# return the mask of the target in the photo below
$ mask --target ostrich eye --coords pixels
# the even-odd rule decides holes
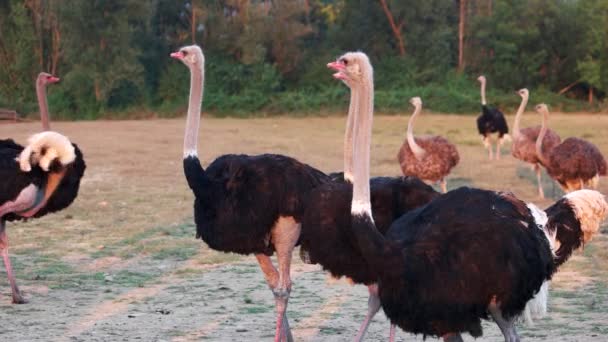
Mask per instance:
[[[184,50],[181,51],[184,56],[186,56],[188,53],[188,51]]]
[[[342,62],[346,67],[348,64],[348,60],[344,58],[343,58],[339,61]]]

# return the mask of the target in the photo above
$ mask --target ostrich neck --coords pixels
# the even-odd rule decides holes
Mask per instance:
[[[545,167],[548,167],[548,161],[547,157],[543,155],[542,147],[542,143],[547,130],[548,120],[548,112],[544,111],[542,113],[542,122],[541,129],[537,138],[535,146],[536,150],[537,156],[541,162]]]
[[[350,101],[348,113],[346,129],[345,128],[344,149],[344,179],[352,183],[353,179],[353,136],[355,127],[356,119],[357,103],[360,97],[357,91],[353,88],[350,95]]]
[[[371,220],[370,187],[370,160],[371,138],[373,119],[373,80],[370,79],[352,91],[356,94],[356,108],[354,108],[355,118],[354,127],[354,141],[352,145],[353,153],[353,194],[351,212],[355,214],[368,214]]]
[[[39,106],[40,116],[44,132],[45,131],[49,131],[50,129],[49,115],[48,110],[48,106],[46,92],[46,86],[40,82],[36,82],[36,92]]]
[[[419,160],[423,158],[426,152],[416,143],[413,133],[413,129],[414,123],[421,110],[421,106],[416,104],[415,110],[408,122],[407,134],[407,138],[408,144],[413,153],[415,158]]]
[[[513,130],[513,137],[516,138],[519,136],[520,132],[520,124],[521,118],[526,106],[528,101],[528,97],[524,96],[519,106],[515,116]]]
[[[198,156],[197,151],[197,145],[201,111],[201,105],[203,93],[204,69],[200,68],[191,68],[191,80],[188,111],[184,141],[184,158],[191,156],[196,157]]]
[[[480,88],[481,94],[481,104],[485,106],[487,104],[486,99],[485,89],[486,87],[486,83],[487,82],[483,81],[481,83],[481,90]]]

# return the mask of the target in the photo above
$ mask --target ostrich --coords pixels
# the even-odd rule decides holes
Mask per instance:
[[[343,180],[335,173],[335,181],[324,184],[313,190],[302,221],[301,251],[307,254],[310,262],[321,264],[323,268],[336,277],[346,276],[356,283],[368,285],[369,296],[367,315],[360,328],[355,340],[360,341],[365,334],[371,320],[380,308],[374,270],[369,267],[356,247],[349,242],[350,220],[350,203],[352,196],[352,166],[353,151],[352,138],[358,124],[355,120],[360,120],[373,115],[373,70],[366,55],[360,52],[343,54],[336,62],[329,63],[328,67],[336,70],[334,77],[344,81],[351,91],[351,99],[345,136],[345,171]],[[391,223],[404,213],[426,203],[440,195],[431,187],[414,177],[376,177],[371,179],[371,199],[378,230],[383,233],[387,230]],[[395,333],[391,326],[391,337]]]
[[[496,108],[491,107],[487,105],[485,93],[486,79],[483,75],[477,78],[481,85],[481,96],[482,114],[477,119],[477,125],[478,131],[483,137],[484,146],[489,149],[489,160],[493,158],[491,141],[490,138],[490,134],[495,133],[499,134],[496,148],[496,159],[500,159],[500,147],[503,143],[503,139],[509,140],[508,127],[505,119],[503,113]]]
[[[47,98],[46,93],[46,88],[47,84],[53,84],[59,82],[59,78],[45,72],[41,72],[38,76],[36,82],[36,93],[38,101],[40,113],[41,120],[44,131],[49,131],[50,129]]]
[[[562,188],[566,192],[581,189],[586,185],[593,188],[597,188],[599,181],[599,176],[606,176],[608,167],[606,161],[597,147],[591,143],[580,138],[572,137],[566,139],[549,151],[544,151],[541,147],[542,143],[547,131],[549,112],[546,104],[540,104],[535,107],[536,111],[543,116],[542,122],[542,126],[535,145],[537,157],[546,169],[548,173]]]
[[[517,92],[522,97],[522,101],[516,113],[513,128],[513,137],[511,153],[516,158],[525,162],[532,164],[537,178],[539,198],[544,199],[544,194],[541,181],[541,163],[536,153],[535,144],[541,129],[540,125],[532,127],[528,127],[520,130],[520,120],[529,99],[529,93],[528,89],[524,88]],[[542,142],[542,149],[545,154],[552,150],[556,146],[560,144],[561,139],[555,131],[549,129],[546,134]]]
[[[422,102],[419,97],[412,97],[409,102],[416,108],[408,122],[407,137],[400,149],[397,158],[404,175],[409,176],[416,176],[423,180],[431,182],[440,182],[442,191],[447,193],[447,188],[445,178],[449,173],[453,167],[457,165],[459,161],[459,155],[455,145],[451,143],[446,139],[440,136],[431,136],[414,138],[413,131],[413,127],[416,117],[421,113]]]
[[[71,204],[77,195],[80,179],[84,172],[85,166],[80,150],[65,137],[55,132],[47,131],[31,136],[29,143],[25,148],[10,139],[0,140],[0,254],[2,255],[12,292],[12,303],[17,304],[27,303],[18,289],[12,269],[8,253],[9,242],[6,233],[6,222],[27,219],[33,217],[39,217],[65,208]]]
[[[510,194],[463,187],[449,192],[422,206],[407,213],[392,224],[384,237],[377,229],[371,212],[369,173],[370,138],[372,121],[371,117],[358,121],[355,135],[353,179],[353,194],[351,204],[351,229],[346,236],[359,251],[368,266],[376,272],[381,305],[391,322],[412,333],[442,337],[447,341],[461,341],[460,332],[468,332],[475,337],[482,336],[481,321],[491,315],[502,331],[506,341],[519,341],[513,324],[515,317],[522,313],[527,304],[576,247],[589,241],[608,212],[608,204],[599,192],[588,190],[568,194],[543,212],[532,204],[527,205]]]
[[[193,45],[180,48],[170,56],[183,62],[190,69],[191,81],[184,146],[183,166],[186,179],[195,196],[194,217],[197,229],[197,238],[201,238],[213,249],[220,251],[255,255],[267,282],[274,295],[277,314],[276,320],[275,341],[292,338],[285,312],[291,288],[290,267],[292,252],[300,236],[300,222],[304,211],[306,198],[312,189],[329,180],[325,174],[292,158],[280,155],[266,154],[254,156],[242,155],[223,155],[214,160],[207,168],[203,169],[198,158],[197,145],[204,80],[204,56],[200,47]],[[278,271],[271,262],[270,255],[277,253]]]

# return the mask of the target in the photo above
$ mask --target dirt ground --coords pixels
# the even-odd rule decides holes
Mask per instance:
[[[184,119],[166,120],[54,123],[52,128],[68,135],[84,152],[87,168],[79,197],[71,207],[59,213],[24,223],[9,224],[7,229],[11,244],[10,250],[18,281],[29,303],[24,305],[11,305],[10,288],[4,274],[0,274],[0,341],[271,341],[274,331],[274,301],[254,258],[214,252],[194,236],[192,217],[193,196],[184,180],[181,161]],[[199,153],[205,164],[224,153],[279,153],[289,155],[326,171],[341,170],[344,117],[232,119],[215,119],[205,116],[202,120]],[[608,341],[608,229],[604,227],[597,238],[575,254],[556,276],[551,285],[549,315],[532,326],[519,325],[519,333],[526,341]],[[296,341],[351,341],[366,312],[367,288],[330,279],[316,266],[302,264],[295,252],[294,283],[288,314]],[[473,116],[433,115],[424,113],[414,130],[419,134],[441,134],[457,144],[462,160],[447,180],[450,189],[463,185],[512,191],[521,198],[545,207],[563,194],[544,174],[544,188],[549,200],[537,201],[534,174],[529,167],[511,157],[508,145],[503,149],[502,160],[489,162],[478,135]],[[396,154],[404,138],[407,118],[402,116],[376,116],[373,130],[372,175],[400,175]],[[608,115],[579,114],[553,114],[552,127],[564,137],[577,136],[590,140],[608,154]],[[0,138],[10,137],[24,144],[27,136],[40,130],[39,122],[0,125]],[[379,314],[371,325],[367,340],[387,340],[389,324],[383,314]],[[483,341],[502,341],[500,332],[492,322],[484,325]],[[422,337],[398,331],[398,341],[421,341]],[[537,124],[538,114],[527,113],[522,126]],[[608,182],[601,180],[600,190],[608,194]]]

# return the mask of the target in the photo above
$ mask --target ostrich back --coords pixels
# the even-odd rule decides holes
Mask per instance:
[[[43,188],[46,183],[47,177],[47,173],[37,166],[33,168],[31,172],[22,172],[18,164],[15,160],[24,148],[10,140],[0,140],[0,204],[10,200],[14,200],[24,188],[31,184],[39,188]],[[46,204],[32,216],[34,217],[40,217],[63,209],[70,205],[77,196],[80,180],[84,174],[85,164],[83,158],[82,153],[78,147],[74,144],[76,156],[75,161],[65,167],[65,174],[57,188],[48,200]],[[2,218],[8,221],[20,220],[24,218],[14,213],[8,213]],[[51,171],[57,171],[60,166],[54,162],[51,166]]]
[[[398,158],[403,174],[407,176],[414,176],[424,180],[436,182],[441,180],[449,174],[452,168],[458,164],[459,160],[459,155],[456,147],[443,137],[439,136],[433,136],[431,137],[415,137],[416,143],[426,152],[421,161],[417,159],[410,148],[407,140],[405,140],[398,154]]]
[[[321,264],[325,270],[329,271],[336,277],[347,276],[357,283],[369,284],[376,282],[377,278],[374,269],[369,266],[350,237],[351,233],[351,218],[352,184],[341,181],[325,184],[311,192],[311,199],[302,223],[301,247],[308,255],[311,262]],[[385,233],[391,223],[406,212],[425,204],[440,195],[430,187],[415,177],[377,177],[371,179],[371,201],[373,217],[377,228],[381,233]]]
[[[209,182],[208,187],[195,191],[195,220],[197,228],[197,237],[202,238],[212,249],[243,254],[260,253],[270,255],[275,251],[270,237],[271,231],[280,216],[292,217],[299,223],[304,212],[307,197],[312,189],[330,180],[325,174],[292,158],[280,155],[265,154],[256,156],[240,155],[223,155],[212,162],[204,173]]]
[[[401,252],[392,254],[401,261],[386,260],[387,266],[380,272],[379,293],[384,311],[391,321],[406,331],[439,337],[448,332],[468,332],[475,337],[482,336],[481,319],[487,317],[488,306],[494,298],[506,319],[523,312],[527,301],[531,299],[545,280],[550,279],[555,270],[549,243],[525,204],[510,194],[467,188],[459,188],[441,196],[425,206],[412,211],[393,223],[386,235],[386,239],[393,242],[392,248]]]
[[[574,137],[569,137],[551,151],[548,156],[549,165],[546,166],[548,174],[562,185],[566,185],[570,181],[581,180],[585,182],[593,178],[597,175],[606,175],[606,162],[603,156],[597,147],[585,140]]]
[[[495,108],[484,105],[482,105],[482,113],[477,119],[477,126],[479,134],[486,136],[492,133],[498,133],[498,136],[501,137],[508,133],[508,126],[504,116],[502,112]]]
[[[533,127],[528,127],[520,130],[520,134],[516,137],[513,138],[512,150],[511,151],[514,157],[525,162],[535,164],[542,164],[537,155],[535,147],[537,138],[539,134],[541,126],[535,126]],[[561,139],[555,131],[548,129],[542,143],[542,150],[545,155],[549,153],[553,148],[561,143]]]

